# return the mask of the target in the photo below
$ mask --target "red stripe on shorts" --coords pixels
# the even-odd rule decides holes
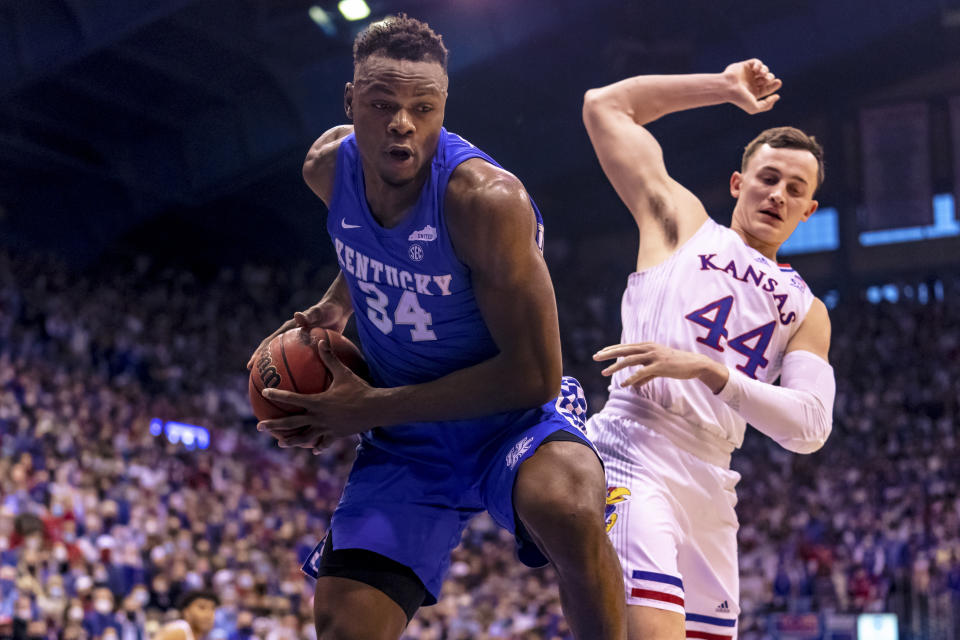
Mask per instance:
[[[637,588],[633,588],[631,592],[631,596],[642,598],[657,600],[678,605],[682,607],[684,606],[684,598],[672,594]]]
[[[733,635],[723,635],[694,630],[686,630],[686,637],[701,640],[731,640]]]

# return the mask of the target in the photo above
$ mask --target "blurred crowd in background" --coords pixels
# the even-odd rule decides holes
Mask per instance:
[[[336,273],[329,268],[248,266],[201,273],[158,265],[145,258],[76,275],[53,259],[0,253],[0,638],[137,640],[151,637],[164,622],[178,618],[177,599],[188,590],[209,587],[221,598],[211,638],[278,640],[312,638],[312,583],[299,572],[300,563],[324,534],[352,460],[356,439],[343,439],[317,457],[304,450],[279,450],[271,438],[257,433],[247,399],[247,358],[260,340],[291,314],[316,302]],[[732,466],[740,473],[741,639],[766,638],[769,613],[892,611],[900,615],[902,638],[955,638],[960,630],[960,458],[955,427],[960,405],[960,282],[946,282],[942,299],[874,304],[850,293],[831,312],[834,334],[831,355],[838,386],[833,434],[824,449],[810,456],[793,456],[752,430]],[[552,569],[529,570],[515,560],[513,539],[484,516],[474,519],[458,549],[439,605],[421,609],[404,637],[435,640],[502,638],[522,640],[568,638]],[[619,298],[626,273],[568,268],[563,257],[551,264],[559,303],[566,373],[583,381],[594,411],[602,406],[606,384],[589,355],[619,338]],[[212,435],[209,449],[187,448],[150,433],[153,418],[206,426]]]

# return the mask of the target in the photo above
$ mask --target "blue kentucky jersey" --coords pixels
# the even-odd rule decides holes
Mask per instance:
[[[468,268],[457,258],[449,238],[444,213],[444,201],[447,184],[455,168],[469,158],[481,158],[499,167],[493,159],[458,135],[442,130],[429,176],[413,209],[400,224],[392,228],[381,227],[369,210],[365,195],[363,169],[353,133],[343,140],[338,151],[335,183],[327,224],[340,267],[349,286],[363,352],[376,385],[387,387],[423,383],[496,356],[498,350],[477,307]],[[414,435],[409,430],[390,428],[391,435],[374,433],[370,437],[389,440]],[[494,417],[493,422],[512,422],[525,412],[515,412]],[[542,217],[531,200],[538,224],[537,242],[542,249]]]

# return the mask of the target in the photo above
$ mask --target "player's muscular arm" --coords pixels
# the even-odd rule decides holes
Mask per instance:
[[[448,186],[445,204],[447,221],[451,239],[458,256],[470,269],[474,293],[484,320],[499,350],[493,358],[425,384],[384,390],[388,399],[382,408],[388,424],[417,420],[467,419],[504,411],[538,406],[558,394],[561,375],[561,354],[557,313],[553,289],[548,270],[536,243],[536,219],[526,192],[514,176],[479,159],[465,161],[454,173]]]
[[[660,146],[644,125],[672,112],[730,102],[751,113],[770,109],[779,97],[773,94],[781,84],[759,60],[731,64],[722,74],[661,75],[637,76],[585,93],[583,113],[584,123],[604,172],[636,220],[640,232],[641,254],[649,264],[657,264],[693,234],[707,217],[706,212],[697,198],[668,175]]]
[[[490,388],[498,388],[517,407],[531,406],[545,402],[558,393],[561,375],[561,351],[555,295],[547,266],[536,242],[536,218],[527,193],[518,179],[507,172],[478,159],[465,162],[451,181],[447,199],[448,224],[452,241],[460,259],[470,268],[475,295],[485,322],[501,353],[486,363],[483,373]]]
[[[697,198],[669,176],[660,145],[644,125],[669,112],[700,105],[693,100],[693,95],[712,96],[701,101],[704,105],[722,102],[723,83],[716,78],[698,76],[640,76],[587,92],[584,99],[583,118],[590,139],[604,172],[637,223],[641,239],[641,249],[645,252],[655,251],[661,260],[690,236],[706,218],[706,212]]]
[[[349,287],[341,270],[329,287],[319,302],[306,310],[294,313],[293,324],[290,328],[297,326],[304,328],[322,327],[342,333],[353,311]]]
[[[306,183],[315,194],[329,206],[334,184],[337,154],[341,141],[353,131],[353,125],[339,125],[328,130],[317,139],[310,148],[305,159],[302,170],[303,177]]]

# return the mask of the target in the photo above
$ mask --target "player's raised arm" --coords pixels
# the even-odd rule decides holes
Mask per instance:
[[[668,175],[660,145],[644,126],[669,113],[728,102],[735,104],[750,113],[769,110],[779,97],[774,93],[781,84],[758,59],[730,65],[720,74],[656,75],[638,76],[586,92],[583,110],[584,123],[604,172],[637,222],[641,237],[641,250],[656,251],[657,245],[671,251],[692,235],[708,215],[697,198]]]

